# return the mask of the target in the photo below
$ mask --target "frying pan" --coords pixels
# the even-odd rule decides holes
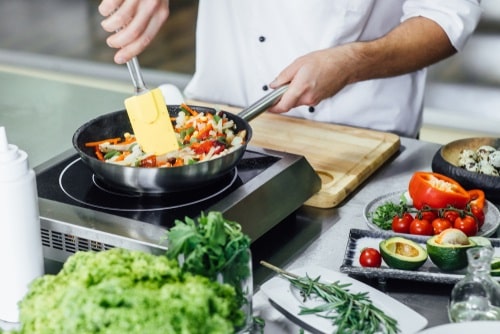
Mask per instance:
[[[101,140],[107,138],[122,137],[125,132],[133,132],[125,109],[100,116],[84,124],[76,130],[72,139],[73,145],[83,161],[93,172],[98,179],[113,188],[123,191],[136,193],[157,194],[184,191],[201,187],[217,182],[234,168],[241,159],[252,136],[252,130],[248,122],[262,113],[275,103],[285,92],[288,86],[283,86],[276,89],[239,113],[238,115],[226,112],[226,116],[235,122],[237,131],[246,130],[246,136],[244,144],[235,150],[221,157],[191,165],[163,168],[151,168],[124,166],[104,162],[95,157],[94,147],[85,147],[86,142]],[[170,117],[176,117],[181,110],[180,105],[168,105]],[[189,106],[197,111],[215,113],[215,109],[198,106]]]

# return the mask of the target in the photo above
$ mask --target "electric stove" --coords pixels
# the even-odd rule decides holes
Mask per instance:
[[[244,155],[233,170],[210,185],[186,191],[161,194],[146,194],[126,192],[112,188],[93,174],[80,158],[74,149],[70,149],[35,168],[39,200],[43,246],[46,257],[53,260],[62,261],[75,252],[92,250],[97,251],[118,247],[143,250],[154,253],[161,253],[166,249],[165,233],[178,219],[182,220],[186,217],[197,218],[202,212],[221,211],[225,218],[239,222],[247,235],[254,241],[288,217],[321,187],[321,180],[304,157],[297,155],[249,146]]]

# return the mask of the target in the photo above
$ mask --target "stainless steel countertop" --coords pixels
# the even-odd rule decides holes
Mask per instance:
[[[349,234],[351,228],[368,229],[363,216],[363,210],[366,204],[380,195],[406,188],[413,172],[419,170],[431,170],[431,161],[433,156],[441,145],[405,138],[401,138],[401,151],[396,156],[373,175],[351,196],[341,205],[337,208],[331,209],[319,209],[305,206],[298,210],[296,220],[288,231],[288,235],[284,239],[284,243],[278,246],[266,255],[262,255],[259,250],[254,256],[263,256],[261,259],[293,272],[294,268],[316,265],[338,271],[343,261]],[[378,281],[364,281],[371,285],[386,292],[391,296],[402,302],[428,319],[428,327],[432,327],[450,322],[447,316],[447,305],[452,286],[406,281],[389,281],[384,285],[380,285]],[[255,309],[257,314],[262,311],[262,315],[269,318],[272,328],[268,333],[287,333],[297,329],[288,320],[272,311],[261,292],[257,290],[255,298]],[[258,284],[267,280],[272,274],[267,268],[255,268],[255,280]]]
[[[82,76],[64,75],[59,73],[19,69],[0,65],[0,79],[2,83],[4,97],[0,103],[0,125],[6,126],[9,140],[28,152],[31,165],[35,166],[53,157],[71,146],[71,137],[76,128],[88,120],[100,114],[123,108],[123,99],[131,94],[131,88],[127,83],[86,78]],[[257,261],[263,260],[289,270],[308,265],[318,265],[329,269],[338,270],[343,260],[350,228],[368,229],[363,217],[363,208],[368,202],[382,194],[405,188],[413,172],[417,170],[430,170],[431,159],[440,145],[402,138],[400,152],[372,176],[337,208],[329,209],[320,209],[304,206],[264,237],[252,244],[254,256]],[[369,282],[407,305],[427,318],[430,327],[448,322],[446,308],[451,287],[411,282],[389,282],[382,286],[375,282]],[[266,333],[280,333],[299,332],[297,328],[271,308],[257,287],[274,274],[262,266],[255,266],[254,277],[256,285],[255,312],[267,318]]]

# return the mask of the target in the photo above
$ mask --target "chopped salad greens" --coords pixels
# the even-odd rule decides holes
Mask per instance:
[[[110,250],[99,252],[78,252],[69,258],[58,275],[44,275],[33,282],[26,297],[20,303],[20,312],[21,327],[18,333],[56,334],[79,333],[124,333],[151,334],[160,333],[221,334],[232,333],[235,325],[243,320],[234,288],[226,284],[220,284],[205,277],[182,271],[176,261],[143,252],[115,248]]]

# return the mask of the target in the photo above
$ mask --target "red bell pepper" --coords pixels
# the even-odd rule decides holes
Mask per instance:
[[[448,206],[452,206],[459,209],[464,209],[470,200],[470,194],[456,181],[448,177],[441,174],[430,172],[415,172],[410,181],[409,186],[409,194],[413,201],[413,205],[416,209],[420,210],[426,205],[432,208],[445,208]]]
[[[485,201],[486,201],[484,191],[483,191],[479,189],[473,189],[468,191],[468,192],[470,196],[470,206],[472,207],[474,206],[479,208],[480,209],[484,209]]]

